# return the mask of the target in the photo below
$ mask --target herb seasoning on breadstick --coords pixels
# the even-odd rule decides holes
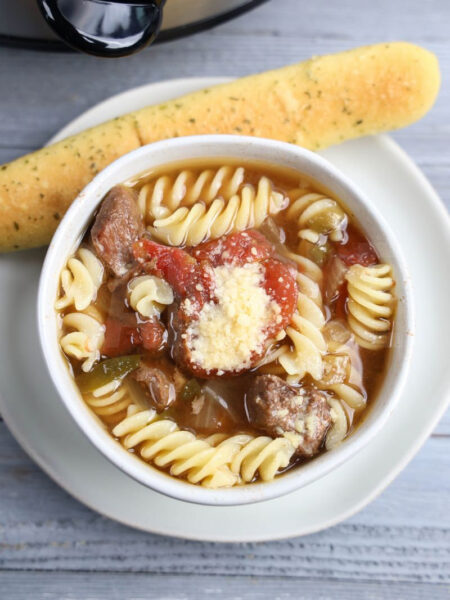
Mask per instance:
[[[438,92],[440,81],[438,62],[433,54],[413,44],[397,42],[364,47],[337,54],[314,58],[298,64],[240,79],[191,94],[162,104],[149,107],[98,126],[0,167],[0,252],[39,246],[48,243],[62,216],[77,194],[99,171],[121,155],[142,145],[163,139],[185,135],[214,133],[250,135],[277,139],[317,150],[348,139],[403,127],[419,119],[431,108]]]

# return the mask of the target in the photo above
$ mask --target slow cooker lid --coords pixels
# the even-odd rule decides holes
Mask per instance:
[[[268,0],[192,0],[167,0],[164,10],[161,32],[157,41],[162,41],[184,36],[215,25],[225,20],[230,19]],[[53,49],[68,49],[56,36],[46,23],[40,13],[35,0],[23,0],[11,4],[11,0],[0,0],[0,43],[4,43]]]

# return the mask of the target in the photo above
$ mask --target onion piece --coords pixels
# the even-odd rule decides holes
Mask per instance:
[[[288,257],[289,252],[285,246],[286,238],[285,231],[277,225],[273,218],[267,217],[263,223],[258,229],[274,247],[280,261],[294,267],[297,272],[298,267],[294,260]]]
[[[347,343],[351,336],[351,332],[348,327],[345,321],[340,319],[334,319],[327,322],[323,328],[322,333],[328,346],[335,346],[342,345]]]
[[[242,420],[242,416],[239,412],[239,408],[236,404],[236,390],[233,394],[233,385],[230,386],[230,379],[225,382],[217,381],[210,381],[201,386],[201,391],[192,402],[192,409],[189,421],[189,426],[199,433],[211,433],[217,431],[230,429],[234,425]]]
[[[348,270],[348,268],[342,260],[339,257],[335,256],[331,260],[328,269],[327,283],[324,292],[324,296],[325,302],[329,303],[336,299],[339,289],[345,281],[345,276]]]

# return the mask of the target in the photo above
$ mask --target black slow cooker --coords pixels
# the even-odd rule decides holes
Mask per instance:
[[[0,43],[43,49],[74,49],[100,56],[123,56],[134,52],[154,41],[164,41],[187,35],[213,26],[238,15],[262,3],[267,0],[84,0],[0,0]]]

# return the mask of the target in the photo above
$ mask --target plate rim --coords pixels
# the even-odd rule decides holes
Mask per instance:
[[[24,436],[20,434],[8,412],[7,405],[0,392],[0,409],[3,420],[15,439],[30,458],[54,481],[68,494],[93,511],[121,524],[142,531],[153,534],[196,541],[203,541],[223,543],[240,543],[284,540],[312,534],[336,525],[356,514],[380,495],[400,473],[419,451],[446,410],[450,402],[450,370],[443,382],[442,401],[435,410],[429,424],[420,434],[398,462],[378,483],[369,494],[348,509],[323,522],[319,526],[303,527],[301,533],[295,532],[291,534],[267,534],[244,536],[223,537],[215,531],[207,537],[190,533],[176,533],[152,526],[152,528],[114,515],[107,509],[98,507],[75,492],[62,482],[53,465],[47,463],[43,457],[32,450]],[[116,102],[157,86],[181,85],[195,81],[205,83],[206,86],[226,82],[233,77],[193,77],[175,78],[141,85],[111,96],[88,109],[71,121],[50,138],[46,145],[59,141],[72,134],[69,130],[74,128],[85,119],[112,102]],[[386,150],[394,154],[424,191],[433,207],[447,223],[448,240],[450,249],[450,221],[445,206],[434,188],[420,169],[402,148],[386,134],[373,136],[381,146],[382,150]]]

